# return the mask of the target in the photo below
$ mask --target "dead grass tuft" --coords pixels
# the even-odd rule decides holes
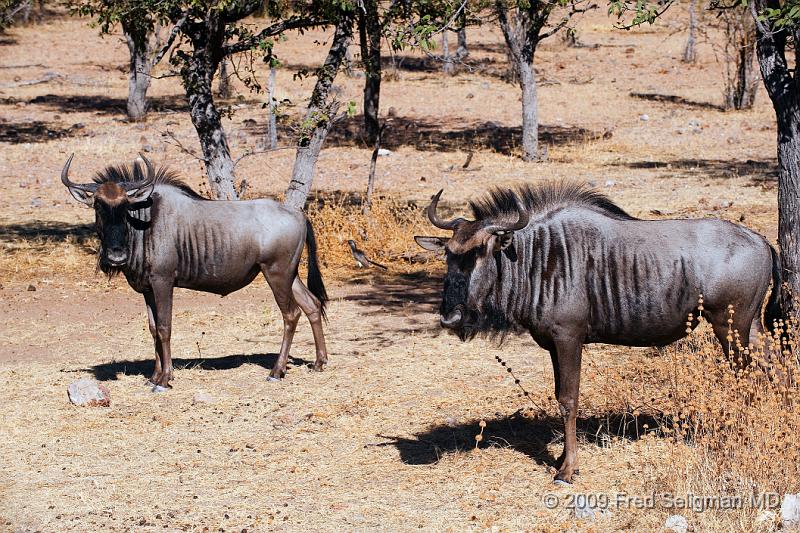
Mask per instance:
[[[414,235],[430,233],[430,224],[424,217],[421,207],[412,202],[400,200],[394,197],[381,197],[374,201],[368,213],[363,212],[363,198],[340,195],[323,199],[319,198],[308,206],[308,215],[314,227],[322,261],[326,267],[326,274],[335,278],[346,277],[356,267],[347,242],[351,238],[369,258],[388,267],[391,271],[404,273],[432,267],[437,264],[435,255],[422,251],[413,239]]]

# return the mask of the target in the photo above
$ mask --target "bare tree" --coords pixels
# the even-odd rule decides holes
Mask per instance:
[[[144,119],[148,109],[147,92],[150,86],[152,77],[151,73],[157,61],[157,54],[163,44],[160,36],[161,28],[159,24],[145,23],[133,17],[121,17],[121,24],[129,51],[129,70],[127,108],[127,115],[130,121],[138,121]]]
[[[534,64],[535,51],[540,41],[554,34],[566,26],[572,16],[585,11],[593,6],[581,7],[581,0],[573,0],[563,8],[563,13],[559,21],[553,26],[545,31],[550,15],[558,4],[547,0],[522,0],[516,1],[496,0],[494,6],[497,17],[504,36],[514,73],[518,76],[518,82],[522,91],[522,136],[523,160],[530,161],[539,159],[538,130],[538,103]]]
[[[687,40],[683,52],[682,61],[686,63],[695,63],[697,59],[696,44],[697,39],[698,23],[696,10],[697,8],[697,0],[689,0],[688,8],[689,22]]]
[[[268,118],[267,145],[268,149],[276,149],[278,145],[277,130],[277,104],[275,95],[276,75],[277,66],[274,61],[271,62],[270,71],[267,88],[268,102]]]
[[[223,99],[228,99],[232,97],[232,92],[230,80],[230,75],[228,72],[228,65],[229,61],[227,59],[223,59],[220,63],[219,71],[218,92],[219,97]]]
[[[758,86],[758,79],[759,75],[755,67],[756,45],[756,31],[755,22],[746,6],[736,6],[725,9],[721,9],[719,13],[723,26],[725,37],[723,52],[725,60],[725,108],[738,110],[752,108]]]
[[[382,78],[381,53],[382,25],[378,8],[378,0],[363,0],[359,9],[357,20],[361,58],[365,74],[365,81],[363,93],[363,101],[365,128],[366,135],[368,142],[374,143],[377,137],[379,129],[379,118],[380,90]]]

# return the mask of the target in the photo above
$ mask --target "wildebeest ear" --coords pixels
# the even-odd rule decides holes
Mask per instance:
[[[127,193],[130,203],[137,203],[146,201],[152,193],[154,188],[154,183],[144,185],[143,187],[128,190]]]
[[[427,250],[436,252],[443,251],[445,246],[449,239],[441,237],[421,236],[415,236],[414,238],[418,245],[424,249]]]
[[[68,186],[68,190],[73,197],[80,202],[92,208],[94,201],[94,193],[90,191],[83,188],[77,187]]]

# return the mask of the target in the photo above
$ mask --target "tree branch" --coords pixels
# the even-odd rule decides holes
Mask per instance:
[[[598,8],[597,4],[591,4],[584,8],[579,8],[573,3],[570,10],[553,28],[539,36],[540,41],[553,35],[566,26],[574,15],[587,12],[592,9],[596,9]]]
[[[778,103],[791,94],[793,80],[785,58],[786,34],[785,30],[773,31],[769,22],[759,19],[759,12],[763,10],[770,1],[758,0],[749,1],[751,13],[755,21],[757,37],[756,46],[759,64],[765,87],[773,103]]]
[[[160,49],[153,59],[153,65],[158,64],[166,53],[171,47],[177,36],[182,30],[188,18],[188,12],[186,12],[178,20],[170,31],[165,43]]]
[[[236,42],[222,47],[222,56],[226,56],[250,50],[257,46],[259,42],[266,38],[276,36],[288,30],[315,27],[329,24],[329,22],[324,20],[319,20],[307,17],[294,17],[275,23],[252,36],[243,38]]]

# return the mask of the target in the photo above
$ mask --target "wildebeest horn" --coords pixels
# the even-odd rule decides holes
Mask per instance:
[[[518,215],[518,219],[515,223],[509,224],[493,224],[485,227],[484,230],[489,233],[501,233],[517,231],[525,228],[529,221],[529,213],[522,205],[518,197],[515,194],[515,203]]]
[[[437,216],[436,211],[439,200],[444,190],[442,189],[432,197],[430,205],[427,208],[427,214],[430,221],[434,226],[441,229],[454,230],[461,223],[465,221],[463,218],[458,218],[447,221],[441,219]]]
[[[141,180],[134,182],[125,184],[126,190],[130,190],[139,189],[147,186],[151,184],[155,179],[155,168],[151,161],[147,158],[141,153],[139,153],[139,158],[143,161],[146,168],[147,172],[146,176]]]
[[[77,184],[71,181],[68,176],[71,163],[74,157],[74,152],[69,157],[64,166],[61,173],[61,180],[63,184],[69,188],[76,189],[93,193],[97,188],[98,184]]]

